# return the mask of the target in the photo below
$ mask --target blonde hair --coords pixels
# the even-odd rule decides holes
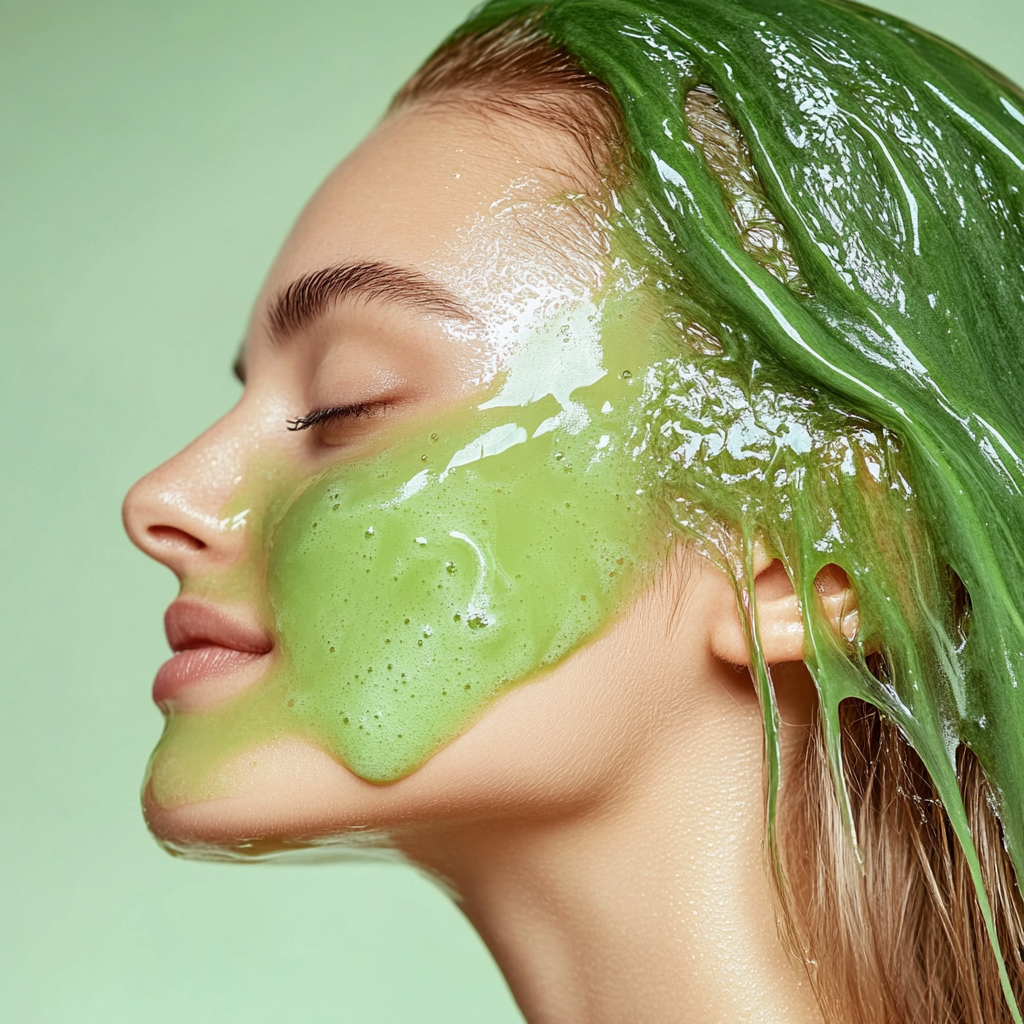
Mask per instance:
[[[952,829],[942,801],[920,759],[896,726],[866,702],[850,698],[840,706],[843,768],[853,810],[861,863],[845,830],[820,726],[812,729],[790,799],[783,806],[779,841],[784,877],[777,880],[789,949],[805,962],[827,1022],[838,1024],[995,1024],[1012,1019],[966,857]],[[957,759],[961,790],[1011,982],[1019,1002],[1024,994],[1024,907],[993,807],[992,792],[972,751],[962,746]]]

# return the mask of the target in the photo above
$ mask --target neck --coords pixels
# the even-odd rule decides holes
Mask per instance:
[[[821,1018],[804,971],[784,950],[778,935],[774,900],[764,857],[763,739],[757,707],[736,705],[733,683],[704,690],[713,706],[700,709],[701,729],[656,740],[640,770],[630,769],[628,786],[587,807],[549,817],[465,825],[417,845],[416,858],[455,889],[464,912],[488,944],[530,1024],[619,1024],[684,1020],[690,1024],[718,1024],[722,1021],[820,1024]]]

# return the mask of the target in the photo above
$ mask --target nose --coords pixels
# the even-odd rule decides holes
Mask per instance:
[[[245,541],[245,515],[228,516],[223,510],[241,479],[243,453],[231,443],[231,413],[174,457],[145,476],[131,488],[123,504],[123,520],[130,539],[143,552],[170,568],[181,579],[234,564],[241,556]]]

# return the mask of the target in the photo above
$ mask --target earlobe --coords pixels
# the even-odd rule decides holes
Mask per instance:
[[[789,577],[781,561],[777,559],[767,564],[755,577],[755,596],[760,640],[765,659],[769,665],[785,662],[803,660],[804,626],[800,604]]]

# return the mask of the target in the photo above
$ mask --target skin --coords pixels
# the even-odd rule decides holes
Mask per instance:
[[[153,832],[170,847],[203,854],[251,840],[377,844],[392,847],[445,882],[491,949],[531,1024],[620,1021],[820,1021],[806,978],[781,947],[764,859],[763,719],[747,668],[748,654],[731,581],[709,563],[677,544],[660,574],[605,631],[546,671],[498,699],[475,724],[410,775],[389,785],[372,785],[300,734],[257,743],[226,759],[215,798],[162,802],[147,788],[146,815]],[[368,454],[382,432],[422,422],[488,390],[504,363],[509,326],[524,322],[537,304],[591,297],[601,286],[600,242],[574,208],[550,204],[574,183],[549,169],[579,165],[571,143],[552,129],[488,119],[450,107],[394,113],[329,177],[298,220],[258,299],[243,353],[246,388],[238,404],[196,441],[134,486],[125,503],[125,524],[136,545],[177,574],[185,599],[225,610],[238,621],[274,632],[266,594],[252,568],[276,466],[305,476]],[[437,280],[473,311],[475,328],[382,300],[344,300],[286,344],[273,342],[265,312],[280,290],[304,273],[341,262],[389,262]],[[802,665],[803,628],[798,601],[781,566],[758,552],[756,593],[765,658],[776,668],[784,759],[798,756],[814,708],[813,691]],[[268,665],[259,659],[235,673],[189,688],[176,710],[200,719],[260,682]],[[315,407],[386,400],[386,411],[322,431],[288,432],[286,421]],[[850,594],[835,580],[824,595],[828,609],[850,609]]]

